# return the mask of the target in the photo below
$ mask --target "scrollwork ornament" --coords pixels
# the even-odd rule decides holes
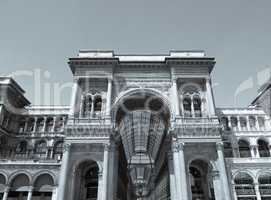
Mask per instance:
[[[71,144],[69,143],[65,143],[63,146],[63,152],[66,152],[70,150],[71,146]]]

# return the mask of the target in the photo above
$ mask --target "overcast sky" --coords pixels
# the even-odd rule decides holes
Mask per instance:
[[[166,53],[170,50],[205,50],[207,55],[216,57],[217,63],[212,75],[215,87],[214,93],[217,106],[247,106],[256,95],[260,84],[270,76],[271,62],[271,0],[265,0],[200,0],[113,0],[9,0],[0,0],[0,74],[5,75],[12,74],[21,74],[17,71],[28,70],[35,73],[40,68],[42,75],[42,83],[52,84],[57,82],[64,83],[72,80],[72,76],[67,64],[68,57],[76,56],[79,49],[90,49],[113,50],[117,53]],[[34,78],[26,75],[17,75],[15,78],[26,91],[26,96],[35,104],[50,104],[42,100],[46,98],[41,96],[41,102],[34,99]],[[68,89],[63,96],[61,104],[70,104],[70,93]]]

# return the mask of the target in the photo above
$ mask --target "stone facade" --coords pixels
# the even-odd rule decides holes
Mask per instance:
[[[24,91],[12,78],[0,77],[0,197],[4,200],[124,200],[166,200],[266,200],[271,199],[271,161],[270,156],[271,132],[269,111],[270,104],[263,103],[261,108],[254,102],[248,108],[216,108],[214,100],[210,75],[215,64],[215,59],[207,56],[201,51],[173,51],[166,55],[116,55],[110,51],[80,51],[78,56],[69,59],[69,65],[73,74],[74,83],[70,106],[32,106],[24,96]],[[260,96],[256,99],[264,98],[266,103],[271,96]]]

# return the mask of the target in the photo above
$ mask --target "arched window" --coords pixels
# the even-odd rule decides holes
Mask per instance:
[[[239,140],[238,142],[239,150],[240,157],[243,158],[251,157],[251,153],[249,143],[247,141],[243,140]]]
[[[249,116],[249,125],[251,129],[255,129],[256,127],[256,120],[254,116]]]
[[[44,118],[39,118],[37,121],[37,130],[38,132],[42,132],[43,130],[44,124],[45,122]]]
[[[265,121],[264,117],[258,117],[258,121],[260,129],[264,129],[265,127]]]
[[[244,173],[242,172],[237,175],[234,180],[235,186],[235,190],[237,198],[237,200],[256,200],[256,195],[254,186],[254,182],[252,177],[246,173]]]
[[[184,115],[184,117],[192,117],[191,104],[191,98],[187,97],[186,96],[183,100]]]
[[[58,132],[63,131],[64,125],[64,118],[65,117],[61,116],[56,119],[55,130],[56,131]]]
[[[270,153],[269,149],[268,144],[267,142],[261,139],[259,139],[258,142],[258,149],[260,157],[270,157]]]
[[[87,95],[85,99],[84,108],[84,112],[82,113],[84,113],[83,117],[89,117],[93,114],[90,113],[93,111],[93,104],[92,97],[91,95]]]
[[[247,127],[247,121],[245,117],[240,117],[240,125],[242,129],[246,129]]]
[[[27,132],[32,132],[34,130],[34,126],[35,120],[32,118],[30,118],[27,123]]]
[[[231,124],[232,128],[236,128],[238,124],[238,121],[236,117],[231,117],[230,120],[231,120]]]
[[[34,151],[36,157],[39,158],[46,158],[47,156],[47,145],[45,141],[40,141],[36,143]]]
[[[35,180],[34,185],[34,190],[33,197],[34,199],[38,199],[51,200],[52,196],[52,192],[54,184],[54,181],[51,175],[47,174],[42,174]]]
[[[271,173],[267,173],[260,175],[258,181],[259,185],[259,189],[261,197],[261,200],[270,200],[271,198]]]
[[[98,184],[98,167],[96,166],[93,168],[91,168],[86,172],[85,177],[86,194],[86,199],[95,199],[97,198]]]
[[[15,154],[16,152],[16,157],[26,157],[27,155],[27,143],[26,141],[22,141],[18,143],[16,147]]]
[[[198,169],[194,167],[190,167],[189,169],[190,177],[191,190],[193,195],[193,199],[194,199],[196,195],[199,198],[204,198],[203,182],[202,178],[203,178],[201,173]]]
[[[19,127],[18,125],[19,129],[18,127],[19,130],[19,133],[23,133],[25,130],[25,126],[26,122],[25,119],[21,119],[19,122]]]
[[[204,199],[214,199],[214,193],[211,175],[210,176],[209,172],[212,171],[207,163],[201,160],[193,160],[195,161],[191,162],[189,169],[190,184],[192,195],[192,200]]]
[[[54,119],[52,117],[48,117],[50,118],[47,118],[46,125],[46,131],[49,132],[53,131]]]
[[[194,97],[193,100],[194,111],[195,117],[201,117],[202,115],[201,110],[201,105],[202,107],[201,103],[202,104],[200,97]]]
[[[95,200],[97,199],[98,187],[98,165],[93,161],[86,161],[82,163],[81,163],[76,170],[74,184],[74,189],[79,192],[74,193],[73,199],[78,199]]]
[[[224,130],[228,130],[229,128],[229,122],[227,117],[222,117],[221,120],[221,122],[223,126]]]
[[[95,114],[97,112],[101,112],[102,108],[102,100],[101,96],[97,96],[96,95],[94,104],[94,108]]]
[[[232,143],[229,141],[225,141],[223,142],[224,146],[224,153],[225,157],[229,157],[227,158],[232,157],[233,157],[233,150]]]
[[[54,146],[54,150],[53,155],[54,159],[61,160],[62,159],[63,151],[63,143],[64,142],[61,141],[57,142]]]
[[[19,174],[13,179],[11,183],[11,187],[9,192],[8,195],[8,199],[26,199],[27,197],[30,184],[30,181],[28,176],[24,174]]]

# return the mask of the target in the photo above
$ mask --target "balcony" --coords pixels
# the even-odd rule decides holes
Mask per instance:
[[[190,127],[215,127],[219,126],[219,121],[217,117],[176,117],[176,124],[177,126]]]
[[[78,117],[74,118],[69,118],[66,125],[65,130],[65,135],[71,137],[108,137],[113,131],[113,126],[110,119],[102,118],[83,118]]]
[[[189,117],[177,117],[175,123],[172,128],[175,133],[180,137],[185,138],[201,138],[216,139],[221,138],[221,134],[220,132],[221,126],[217,117],[193,117],[195,118]]]

